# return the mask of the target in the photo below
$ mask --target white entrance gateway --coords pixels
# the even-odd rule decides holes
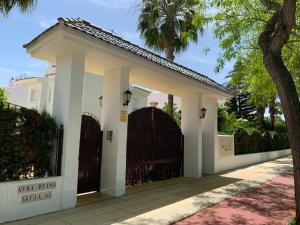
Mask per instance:
[[[126,117],[127,106],[123,104],[123,94],[129,87],[130,83],[182,97],[182,131],[184,135],[184,175],[190,177],[201,177],[203,173],[210,173],[214,171],[217,146],[217,101],[231,97],[231,92],[219,84],[205,76],[180,65],[167,60],[99,28],[81,19],[67,19],[59,18],[57,23],[24,46],[32,57],[44,60],[57,66],[56,75],[56,83],[54,92],[53,113],[58,123],[64,125],[64,130],[61,193],[61,209],[76,206],[78,170],[78,162],[80,131],[83,95],[84,77],[85,72],[103,76],[103,97],[102,126],[104,133],[100,192],[115,196],[122,196],[125,192],[126,147],[127,133],[127,119],[124,119],[124,111]],[[205,119],[201,119],[201,108],[206,108],[207,112]],[[112,140],[106,136],[112,132]]]

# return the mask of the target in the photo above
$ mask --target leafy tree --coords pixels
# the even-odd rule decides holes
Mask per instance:
[[[181,127],[181,109],[180,111],[175,103],[173,106],[173,119],[175,120],[179,127]],[[162,110],[167,113],[168,113],[168,105],[166,102]]]
[[[0,103],[6,102],[7,100],[7,98],[5,94],[5,90],[1,88],[0,89]]]
[[[238,126],[238,122],[234,113],[228,113],[225,109],[224,107],[218,106],[218,132],[220,133],[229,134],[233,134],[235,130],[236,130]]]
[[[262,62],[271,78],[275,84],[281,104],[287,126],[292,153],[294,166],[295,191],[296,203],[296,223],[300,225],[300,122],[300,103],[297,91],[297,84],[299,80],[298,66],[296,66],[299,56],[300,28],[299,24],[300,12],[300,4],[296,4],[297,0],[255,0],[212,0],[212,5],[219,8],[214,16],[215,26],[215,36],[220,39],[220,45],[224,50],[218,60],[218,64],[216,70],[220,70],[226,61],[243,56],[254,49],[261,49]]]
[[[245,119],[250,121],[254,119],[255,115],[255,107],[254,109],[253,105],[249,104],[249,100],[250,96],[248,93],[240,93],[242,94],[238,94],[230,100],[229,101],[225,103],[226,109],[228,113],[233,113],[235,114],[237,119]]]
[[[139,16],[138,29],[147,46],[161,52],[165,52],[166,58],[173,62],[175,58],[175,54],[185,50],[188,46],[189,42],[196,42],[198,39],[198,34],[203,32],[203,25],[207,22],[202,15],[203,6],[199,4],[199,0],[141,0],[139,4],[141,11]],[[171,117],[173,117],[173,95],[168,94],[168,112]]]
[[[239,92],[242,93],[249,93],[249,99],[248,103],[256,107],[256,111],[258,124],[263,125],[264,121],[264,116],[266,107],[269,106],[270,115],[273,126],[275,122],[274,118],[278,112],[276,103],[277,93],[274,83],[268,74],[262,63],[261,55],[258,50],[253,50],[247,54],[243,57],[239,57],[235,64],[234,70],[231,72],[229,76],[231,79],[229,83],[229,87],[240,87]]]
[[[4,16],[8,15],[11,10],[15,7],[16,7],[22,12],[28,12],[34,8],[36,4],[37,0],[0,0],[0,14],[2,14]]]

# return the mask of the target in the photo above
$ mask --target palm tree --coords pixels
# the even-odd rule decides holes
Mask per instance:
[[[200,16],[197,12],[197,7],[199,9],[199,0],[141,0],[140,3],[141,11],[139,17],[138,30],[145,41],[145,45],[157,51],[165,52],[166,58],[173,62],[175,58],[175,54],[186,49],[190,41],[196,42],[198,38],[198,33],[203,33],[203,26],[204,24]],[[173,119],[173,96],[168,94],[168,113]]]
[[[15,7],[16,7],[22,12],[28,12],[34,8],[36,4],[37,0],[0,0],[0,14],[2,14],[4,16],[8,15],[11,10]]]

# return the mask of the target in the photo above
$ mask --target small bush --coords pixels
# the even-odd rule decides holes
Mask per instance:
[[[249,153],[249,136],[248,132],[244,129],[242,128],[238,128],[240,129],[237,129],[234,135],[235,150],[235,154],[245,154]]]
[[[258,130],[254,131],[250,136],[249,145],[250,153],[257,153],[261,151],[262,151],[262,136]]]
[[[276,131],[272,136],[272,150],[280,150],[280,138],[278,133]]]
[[[264,152],[268,151],[272,151],[272,137],[270,132],[268,131],[266,131],[263,136],[262,141],[262,151]]]

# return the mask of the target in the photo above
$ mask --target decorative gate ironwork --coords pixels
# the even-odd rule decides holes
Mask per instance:
[[[103,132],[101,131],[101,127],[99,122],[93,115],[86,113],[82,116],[81,128],[80,147],[79,156],[78,179],[78,186],[77,193],[84,193],[94,191],[99,191],[100,187],[101,164],[102,152],[102,142]]]
[[[183,175],[183,136],[180,128],[174,120],[166,113],[159,109],[152,107],[140,109],[131,113],[128,119],[127,153],[126,176],[126,185],[133,185],[143,183],[150,181],[161,180]]]

